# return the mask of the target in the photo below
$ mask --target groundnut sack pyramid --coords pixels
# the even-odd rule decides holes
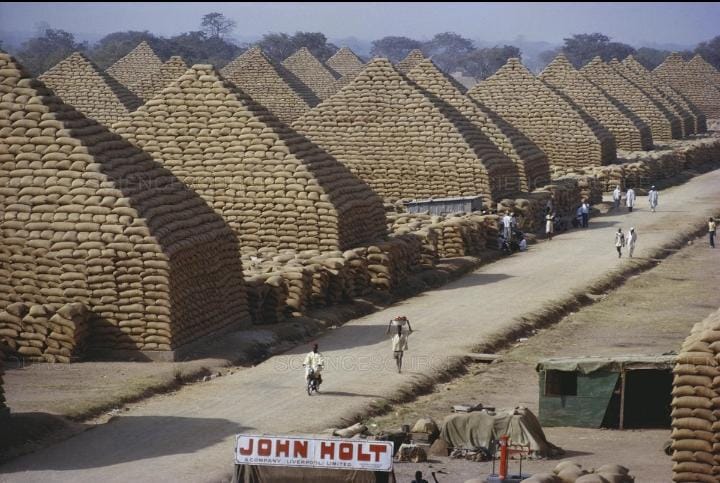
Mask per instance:
[[[258,102],[267,108],[280,120],[289,124],[321,101],[314,92],[286,68],[270,59],[258,48],[252,48],[245,52],[221,69],[221,74]]]
[[[644,150],[650,150],[653,146],[652,135],[649,126],[631,111],[621,102],[615,99],[581,75],[572,65],[564,54],[559,54],[542,72],[538,78],[553,88],[556,93],[567,98],[568,102],[573,102],[604,125],[615,137],[619,148],[629,151]]]
[[[373,59],[347,86],[293,123],[293,127],[341,161],[385,199],[389,201],[419,198],[482,195],[486,201],[491,199],[491,187],[488,173],[474,150],[474,138],[466,138],[453,119],[449,119],[441,109],[417,87],[395,69],[386,58]]]
[[[664,81],[656,77],[631,55],[628,55],[622,62],[628,73],[632,72],[633,79],[640,79],[644,82],[652,86],[665,97],[677,105],[679,109],[683,110],[691,116],[694,123],[693,129],[686,128],[685,135],[695,133],[705,133],[707,130],[706,117],[697,106],[693,103],[685,96]]]
[[[539,80],[516,58],[510,58],[508,62],[489,78],[479,83],[467,92],[470,97],[487,106],[530,137],[547,155],[552,166],[561,169],[578,169],[612,163],[616,158],[616,142],[614,136],[586,113],[563,99],[549,87]]]
[[[43,344],[55,312],[68,317],[89,311],[90,347],[99,349],[170,350],[208,334],[249,323],[237,241],[227,225],[201,199],[145,153],[66,104],[40,82],[29,77],[11,56],[0,52],[0,201],[2,241],[0,245],[0,320],[9,324],[4,334],[35,356],[52,355]],[[24,333],[11,337],[18,328]],[[31,333],[33,342],[23,334]]]
[[[386,233],[384,210],[380,199],[375,193],[334,158],[286,126],[242,91],[220,77],[211,65],[194,65],[186,73],[124,121],[113,125],[116,131],[149,153],[201,196],[231,227],[244,247],[256,248],[342,250],[382,238]]]
[[[305,47],[303,47],[283,61],[282,65],[295,75],[301,81],[311,89],[319,99],[324,100],[333,94],[340,88],[339,75],[332,72],[324,65]]]
[[[144,40],[138,46],[125,56],[120,59],[105,71],[143,100],[147,100],[152,94],[155,84],[157,78],[163,65],[161,60]]]
[[[461,115],[473,124],[475,130],[466,130],[476,135],[475,150],[489,175],[493,193],[506,194],[510,192],[527,191],[541,179],[550,180],[549,163],[544,153],[518,131],[513,129],[504,130],[477,106],[475,102],[463,94],[465,89],[449,76],[441,71],[431,60],[425,59],[408,72],[407,77],[414,82],[430,96],[436,96],[436,104],[440,105],[445,101],[448,105],[443,109],[448,116]]]
[[[82,53],[76,52],[57,64],[39,77],[42,82],[56,93],[66,103],[71,105],[88,117],[93,119],[107,126],[123,118],[136,109],[142,104],[142,100],[98,67]]]

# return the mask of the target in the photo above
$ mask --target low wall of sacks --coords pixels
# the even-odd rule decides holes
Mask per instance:
[[[585,197],[592,203],[596,203],[602,200],[602,194],[596,181],[593,176],[581,175],[567,175],[561,178],[553,179],[551,183],[530,193],[521,193],[518,198],[501,200],[497,206],[498,213],[502,214],[508,211],[515,214],[518,221],[519,228],[524,232],[535,233],[544,231],[545,223],[545,211],[550,200],[557,215],[561,217],[574,216],[577,208]]]
[[[672,411],[672,439],[673,481],[679,483],[702,482],[717,482],[717,476],[720,472],[720,367],[720,310],[694,326],[688,338],[684,341],[674,369]]]
[[[0,344],[7,346],[11,354],[15,354],[27,360],[42,362],[68,362],[81,356],[89,334],[89,321],[93,314],[83,303],[66,304],[55,310],[52,305],[30,304],[18,302],[10,305],[0,312]]]
[[[497,215],[468,214],[443,217],[419,214],[399,213],[388,213],[388,224],[391,234],[387,240],[341,252],[300,251],[263,249],[243,251],[243,263],[249,310],[255,324],[277,323],[312,309],[347,302],[372,292],[394,293],[402,289],[410,277],[424,270],[434,268],[439,258],[479,255],[490,246],[494,246],[497,235]]]
[[[713,137],[699,139],[672,141],[666,143],[667,149],[646,152],[642,151],[628,153],[621,159],[621,163],[611,165],[592,167],[571,172],[565,171],[560,172],[556,171],[554,175],[580,176],[594,177],[600,191],[607,192],[613,191],[616,186],[620,186],[624,191],[628,188],[647,190],[656,182],[678,176],[683,170],[694,169],[714,164],[720,165],[720,138]]]

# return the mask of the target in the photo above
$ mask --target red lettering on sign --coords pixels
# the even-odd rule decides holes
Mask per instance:
[[[331,459],[334,457],[334,453],[335,443],[329,442],[321,442],[321,447],[320,458]]]
[[[294,458],[308,458],[308,441],[299,441],[295,440],[294,443]]]
[[[380,455],[386,452],[386,447],[385,445],[377,444],[371,444],[370,443],[369,448],[371,452],[375,453],[375,460],[376,462],[380,461]]]
[[[353,456],[353,445],[350,443],[341,443],[339,446],[339,460],[352,460]]]
[[[271,454],[272,445],[272,441],[268,439],[260,439],[258,442],[258,455],[261,456],[270,456]]]
[[[247,440],[249,444],[247,448],[239,448],[239,453],[244,456],[252,455],[253,451],[253,444],[254,440],[252,438],[248,438]]]
[[[290,441],[288,440],[283,441],[285,442],[277,441],[276,444],[275,453],[278,458],[282,453],[285,456],[289,456],[290,445]]]
[[[358,448],[358,453],[357,457],[358,461],[370,461],[371,457],[372,456],[368,453],[363,452],[363,445],[359,445]]]

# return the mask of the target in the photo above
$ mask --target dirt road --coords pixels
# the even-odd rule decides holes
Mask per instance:
[[[720,213],[720,170],[696,178],[681,186],[662,191],[658,213],[650,213],[645,198],[639,198],[638,211],[593,219],[588,230],[577,230],[533,247],[531,252],[516,255],[487,266],[437,290],[425,293],[391,308],[354,321],[319,339],[320,348],[328,360],[323,395],[310,397],[304,393],[301,360],[307,349],[302,347],[234,375],[190,386],[175,394],[153,398],[103,426],[0,467],[0,481],[70,481],[77,482],[174,481],[218,481],[228,474],[232,466],[233,434],[240,432],[319,432],[346,416],[362,412],[372,401],[393,396],[439,371],[446,358],[466,354],[468,349],[513,324],[516,319],[587,285],[627,259],[618,260],[613,244],[616,229],[634,226],[638,232],[637,257],[643,257],[649,248],[661,246],[673,239],[680,230],[692,224],[699,226],[708,216]],[[411,337],[405,373],[395,374],[385,327],[390,317],[399,314],[408,315],[416,332]]]

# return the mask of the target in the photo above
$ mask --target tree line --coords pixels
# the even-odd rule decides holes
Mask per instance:
[[[212,64],[220,69],[252,45],[234,42],[230,37],[236,23],[217,11],[203,15],[196,30],[169,37],[158,36],[148,31],[121,31],[107,35],[91,46],[86,42],[77,42],[73,34],[41,24],[35,36],[25,42],[13,53],[32,74],[39,75],[75,51],[82,51],[103,69],[108,67],[128,53],[142,41],[146,41],[163,60],[178,54],[190,65],[197,63]],[[521,58],[522,52],[518,47],[506,44],[480,48],[470,39],[453,32],[442,32],[425,41],[399,36],[387,36],[372,42],[371,57],[386,57],[393,62],[398,62],[414,49],[419,49],[445,71],[451,73],[458,72],[477,79],[484,79],[493,74],[512,57]],[[621,60],[631,54],[649,69],[653,69],[669,55],[669,51],[643,47],[637,49],[627,44],[616,42],[602,33],[575,34],[565,39],[563,45],[558,48],[541,52],[538,59],[540,65],[547,65],[559,52],[563,52],[577,69],[598,55],[607,62],[615,57]],[[281,61],[304,46],[323,62],[340,48],[330,42],[322,32],[298,32],[293,33],[267,33],[254,44],[276,61]],[[680,52],[687,59],[698,53],[720,70],[720,35],[710,40],[699,44],[694,50]]]

